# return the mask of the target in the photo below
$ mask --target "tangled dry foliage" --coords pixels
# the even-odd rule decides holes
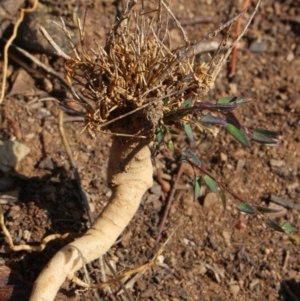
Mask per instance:
[[[131,136],[153,140],[158,125],[163,122],[163,117],[169,112],[176,112],[187,99],[198,100],[211,89],[220,70],[227,60],[233,48],[244,34],[259,6],[259,1],[244,30],[235,40],[225,53],[220,51],[227,41],[231,25],[236,21],[243,12],[197,42],[189,42],[182,27],[165,2],[161,0],[156,3],[154,9],[152,3],[143,0],[137,5],[137,0],[128,0],[121,19],[112,28],[108,35],[104,49],[95,40],[96,50],[86,50],[84,44],[84,27],[78,22],[82,45],[81,52],[72,45],[76,58],[70,58],[55,46],[56,50],[66,58],[65,68],[68,81],[71,83],[73,95],[85,107],[86,129],[94,136],[95,131],[109,129],[112,133],[122,136]],[[195,47],[214,36],[226,28],[226,34],[217,52],[212,56],[208,62],[196,62],[194,51]],[[168,25],[169,20],[174,21],[182,35],[184,44],[178,48],[172,49]],[[141,10],[133,9],[141,4]],[[64,25],[63,30],[70,37]],[[41,29],[46,37],[45,30]]]

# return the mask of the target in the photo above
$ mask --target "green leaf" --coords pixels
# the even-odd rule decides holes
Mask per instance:
[[[226,120],[228,124],[231,124],[235,126],[236,128],[241,129],[242,127],[240,122],[234,114],[233,112],[228,112],[226,115]]]
[[[234,96],[228,96],[230,97],[226,97],[218,99],[217,104],[241,104],[249,102],[249,100],[246,100],[246,99]]]
[[[173,151],[174,151],[174,145],[172,140],[169,140],[167,145],[170,150]]]
[[[240,98],[233,96],[228,96],[230,97],[226,97],[220,98],[218,99],[217,104],[227,104],[235,102]]]
[[[264,144],[272,146],[276,146],[279,144],[279,140],[278,139],[274,139],[279,135],[279,133],[263,129],[255,129],[252,135],[251,140]]]
[[[182,159],[187,161],[196,166],[201,166],[202,164],[198,157],[189,149],[185,151],[184,150],[183,154]]]
[[[226,126],[226,130],[237,140],[243,145],[247,147],[250,147],[251,145],[249,140],[246,134],[242,129],[238,129],[238,128],[231,124],[229,124]]]
[[[289,234],[294,232],[298,230],[289,224],[290,223],[285,222],[285,223],[280,224],[281,228],[283,229],[285,233]]]
[[[254,207],[249,204],[245,202],[244,203],[240,203],[237,208],[239,210],[245,213],[254,214],[256,211]]]
[[[282,211],[283,210],[273,209],[262,207],[258,206],[256,207],[257,211],[258,211],[262,213],[277,213]]]
[[[183,128],[190,141],[194,141],[194,138],[192,130],[190,125],[186,123],[183,123]]]
[[[191,107],[192,103],[192,99],[193,100],[191,96],[190,98],[189,98],[186,100],[184,102],[181,107],[183,108],[187,108]]]
[[[195,200],[199,197],[200,193],[201,183],[201,177],[196,177],[194,181],[194,200]]]
[[[273,138],[277,138],[278,135],[280,135],[280,132],[271,131],[266,129],[258,128],[253,131],[257,134],[262,135],[266,137]]]
[[[216,124],[225,125],[228,123],[225,120],[219,117],[214,116],[209,113],[209,114],[206,115],[202,117],[200,121],[202,122],[200,123],[205,123]]]
[[[205,183],[209,188],[212,192],[216,192],[218,191],[218,187],[216,182],[210,177],[207,175],[206,174],[203,178],[203,179]]]
[[[221,199],[224,212],[226,209],[227,200],[226,199],[225,190],[222,190],[219,192]]]
[[[158,143],[161,144],[164,140],[165,132],[165,128],[161,126],[157,128],[156,133],[156,138]]]
[[[276,231],[280,232],[285,233],[285,230],[277,223],[270,219],[266,219],[266,225]]]

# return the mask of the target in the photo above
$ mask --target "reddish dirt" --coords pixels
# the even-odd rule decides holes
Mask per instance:
[[[195,173],[192,168],[186,165],[178,187],[162,237],[162,242],[173,235],[164,247],[160,263],[146,270],[129,290],[133,300],[285,300],[300,300],[300,261],[299,236],[295,239],[267,228],[260,217],[240,213],[236,208],[239,202],[227,193],[227,211],[223,212],[221,202],[213,196],[210,201],[207,196],[208,189],[203,188],[199,199],[194,202],[192,185]],[[300,0],[280,1],[264,0],[261,5],[258,14],[239,46],[236,75],[230,79],[225,67],[216,81],[215,89],[210,92],[206,100],[214,101],[221,97],[231,95],[248,95],[254,102],[240,108],[237,113],[241,121],[249,127],[263,127],[281,132],[281,145],[277,148],[268,148],[254,143],[250,149],[244,148],[222,130],[215,139],[210,134],[198,133],[194,144],[190,146],[213,174],[246,201],[254,205],[272,206],[271,194],[300,206],[300,95],[299,90],[300,58]],[[22,64],[10,57],[8,90],[16,88],[3,102],[2,111],[1,140],[8,139],[14,136],[30,148],[30,153],[19,163],[14,172],[0,174],[1,199],[6,225],[16,244],[38,244],[46,234],[72,232],[84,232],[88,225],[88,218],[81,201],[68,158],[60,138],[57,125],[58,104],[48,98],[64,99],[66,93],[63,87],[29,60],[21,58]],[[150,261],[158,249],[154,249],[158,226],[168,195],[161,191],[161,186],[156,181],[153,188],[146,194],[136,215],[120,239],[111,249],[105,257],[116,266],[117,272],[138,267]],[[65,129],[81,180],[82,187],[88,196],[94,218],[106,203],[111,193],[106,186],[107,161],[111,139],[108,134],[99,134],[97,140],[92,140],[86,132],[81,133],[83,123],[67,122]],[[0,290],[12,295],[9,300],[26,299],[37,275],[55,252],[67,242],[63,241],[53,241],[40,253],[15,252],[8,253],[1,233],[0,268],[0,278],[4,279],[11,268],[9,280],[0,282]],[[171,6],[176,16],[185,24],[184,28],[191,40],[198,39],[232,17],[242,5],[241,1],[179,0]],[[116,19],[122,7],[122,1],[95,1],[88,14],[86,25],[86,38],[94,38],[103,44],[107,30]],[[118,284],[104,291],[83,290],[71,283],[65,283],[57,300],[127,300],[125,296],[120,297],[116,292],[120,289]],[[48,7],[46,20],[62,14],[71,25],[73,12],[82,18],[85,7],[83,1],[67,1],[65,5],[56,1],[40,1]],[[158,170],[172,187],[180,164],[180,160],[168,151],[164,151],[154,159]],[[29,50],[36,58],[51,66],[58,72],[63,72],[62,60],[49,57],[38,51]],[[287,208],[286,214],[273,219],[280,222],[286,220],[300,230],[300,218],[299,211]],[[98,261],[86,266],[91,281],[103,281]],[[19,192],[16,202],[5,202],[2,195]],[[183,135],[174,139],[181,148],[187,144]],[[175,41],[181,36],[175,27],[170,32]],[[244,228],[236,229],[237,222],[243,222]],[[80,271],[77,276],[84,280],[84,272]],[[19,74],[25,68],[29,75]],[[250,12],[255,5],[251,0]],[[189,20],[198,21],[190,25]]]

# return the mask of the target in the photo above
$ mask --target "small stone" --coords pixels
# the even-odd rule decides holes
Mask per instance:
[[[236,168],[236,172],[238,172],[242,171],[243,167],[245,166],[246,160],[242,159],[239,159],[237,162]]]
[[[235,95],[238,94],[237,84],[235,83],[229,83],[229,91],[231,95]]]
[[[131,231],[127,231],[123,236],[120,243],[122,244],[120,245],[124,248],[128,247],[132,238],[133,233]]]
[[[250,45],[249,50],[253,52],[263,52],[267,51],[268,47],[267,43],[262,41],[260,42],[254,42]]]
[[[229,287],[230,292],[234,297],[235,298],[238,293],[240,289],[239,285],[233,284]]]
[[[288,62],[292,62],[294,60],[295,56],[293,52],[291,51],[287,54],[286,59]]]
[[[0,168],[3,172],[7,172],[11,169],[15,167],[16,167],[17,163],[23,159],[30,151],[30,149],[25,145],[17,141],[10,140],[2,141],[0,139]]]
[[[28,242],[30,240],[32,233],[30,231],[26,230],[23,231],[23,236],[22,236],[25,241]]]
[[[53,158],[48,157],[39,162],[38,167],[38,168],[46,170],[53,170],[55,168],[55,164],[53,160],[51,159]]]
[[[161,191],[162,189],[160,185],[153,185],[150,190],[150,192],[156,195],[161,195]]]
[[[231,234],[226,230],[225,229],[222,233],[223,239],[224,237],[225,242],[228,247],[231,246]]]
[[[285,162],[282,160],[271,159],[270,161],[270,165],[274,167],[281,167],[285,165]]]
[[[207,208],[211,207],[217,203],[218,201],[219,203],[219,198],[218,194],[217,194],[213,192],[209,192],[205,197],[203,202],[203,206]]]
[[[228,156],[225,154],[221,152],[220,154],[220,158],[222,162],[223,160],[225,163],[228,159]]]

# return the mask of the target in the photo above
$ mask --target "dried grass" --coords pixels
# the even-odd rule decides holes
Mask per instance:
[[[187,99],[198,100],[212,88],[216,77],[227,59],[232,49],[244,33],[258,8],[258,4],[245,29],[224,54],[219,51],[226,43],[231,25],[241,15],[237,16],[200,40],[194,43],[189,42],[180,24],[163,0],[158,0],[155,9],[147,10],[143,0],[141,11],[134,10],[136,1],[130,0],[126,2],[126,8],[120,20],[112,28],[108,35],[105,47],[101,47],[95,40],[96,50],[86,51],[84,43],[84,26],[78,25],[81,34],[82,50],[74,50],[75,58],[66,59],[65,66],[68,81],[72,84],[72,90],[74,95],[86,109],[86,128],[93,136],[96,131],[107,129],[114,133],[120,133],[125,135],[142,136],[153,140],[157,126],[162,122],[165,113],[177,111]],[[197,45],[213,37],[222,30],[227,28],[227,32],[218,50],[208,63],[202,62],[196,64],[194,50]],[[184,46],[174,49],[170,48],[171,43],[168,29],[163,29],[163,18],[167,25],[169,18],[174,20],[182,34]],[[62,29],[69,35],[63,23]]]

